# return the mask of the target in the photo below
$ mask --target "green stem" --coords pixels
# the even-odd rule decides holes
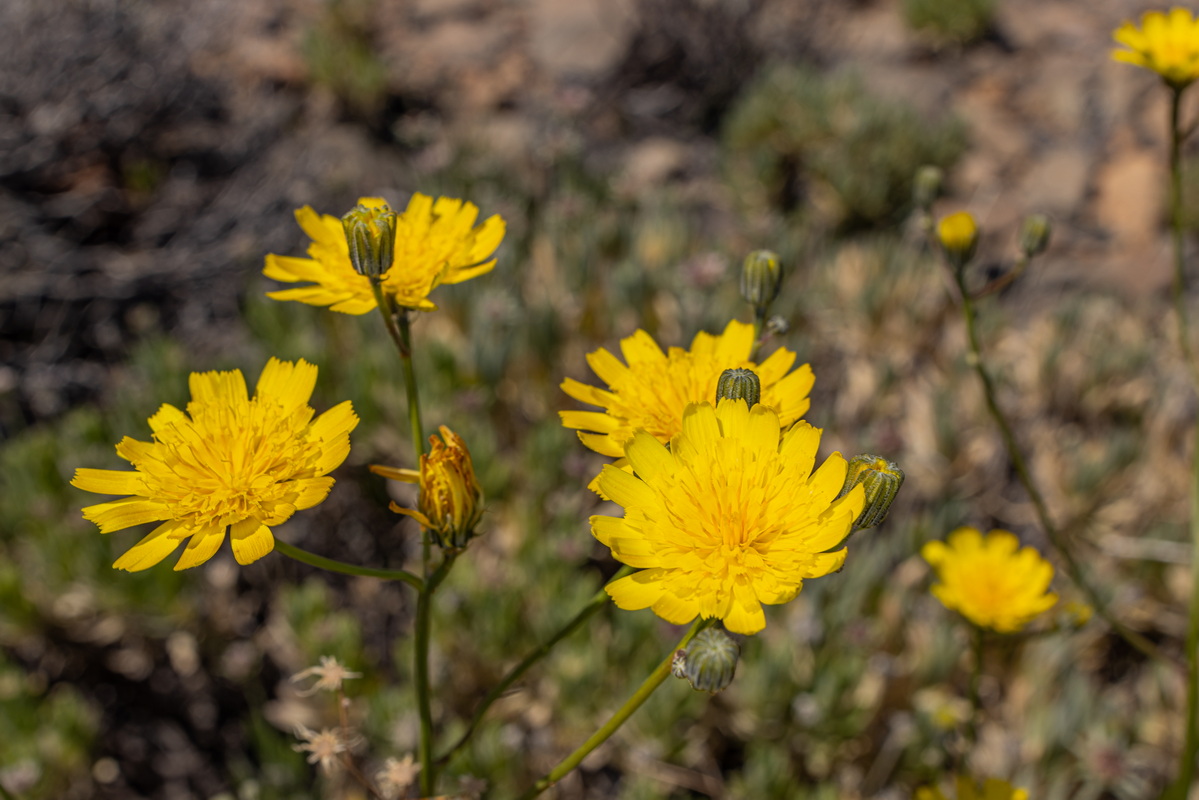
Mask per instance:
[[[1172,293],[1181,351],[1195,386],[1199,388],[1199,369],[1191,345],[1188,316],[1186,308],[1186,285],[1184,267],[1182,181],[1181,146],[1184,134],[1180,126],[1181,89],[1172,86],[1170,110],[1170,144],[1169,155],[1171,232],[1173,263]]]
[[[1190,529],[1192,543],[1190,616],[1185,651],[1188,668],[1184,739],[1177,778],[1164,796],[1173,800],[1184,800],[1188,796],[1195,773],[1196,756],[1199,751],[1199,643],[1199,427],[1193,438]],[[1170,184],[1171,230],[1174,269],[1173,296],[1181,350],[1195,385],[1199,389],[1199,369],[1191,349],[1186,301],[1186,286],[1184,270],[1181,144],[1185,134],[1179,124],[1182,90],[1172,86],[1170,114]]]
[[[302,563],[328,571],[355,576],[379,578],[385,580],[398,580],[408,584],[419,592],[423,590],[425,583],[421,578],[404,570],[381,569],[354,565],[320,556],[280,540],[276,539],[274,548],[279,552]]]
[[[617,729],[639,708],[670,674],[674,652],[684,647],[701,631],[713,624],[715,620],[702,618],[696,620],[678,644],[612,717],[577,749],[555,767],[544,777],[536,782],[530,789],[520,796],[519,800],[529,800],[537,796],[575,769],[583,759],[614,734]]]
[[[427,796],[434,794],[437,766],[433,758],[433,733],[429,669],[430,618],[433,594],[449,572],[456,556],[447,554],[444,560],[428,578],[424,590],[418,595],[414,635],[415,685],[420,723],[419,759],[421,763],[420,782],[422,795]]]
[[[1199,440],[1192,455],[1191,512],[1190,529],[1192,541],[1190,618],[1186,642],[1186,654],[1188,666],[1184,743],[1180,760],[1178,776],[1164,797],[1174,800],[1186,800],[1195,774],[1196,757],[1199,752]]]
[[[1179,665],[1178,661],[1168,656],[1141,634],[1128,628],[1115,619],[1098,593],[1091,585],[1083,569],[1051,518],[1045,501],[1035,484],[1009,422],[997,403],[994,383],[984,364],[979,341],[974,301],[966,289],[963,275],[964,270],[953,271],[961,299],[961,307],[969,344],[968,362],[976,372],[983,389],[987,410],[999,429],[1012,466],[1031,501],[1039,521],[1049,540],[1064,563],[1072,580],[1084,594],[1088,601],[1119,636],[1144,655],[1164,662]]]
[[[529,669],[545,656],[561,641],[577,630],[595,614],[607,605],[609,597],[605,589],[600,589],[582,609],[557,632],[531,652],[519,663],[509,671],[497,685],[492,688],[476,709],[465,731],[454,744],[435,760],[438,765],[443,765],[459,750],[467,743],[493,703],[506,693],[509,687],[522,677]],[[633,573],[633,568],[625,566],[613,577],[613,581]]]
[[[982,628],[972,625],[972,638],[974,662],[969,685],[969,697],[971,708],[970,717],[967,729],[967,755],[977,746],[979,723],[982,708],[980,692],[980,686],[983,667],[984,639],[984,632]]]

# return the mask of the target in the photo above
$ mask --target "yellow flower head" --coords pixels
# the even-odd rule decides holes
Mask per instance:
[[[381,289],[397,306],[428,311],[437,308],[427,297],[438,285],[459,283],[490,271],[497,261],[491,257],[505,235],[505,221],[495,214],[475,228],[479,208],[469,202],[443,197],[436,200],[417,192],[397,219],[393,262],[379,280]],[[311,285],[267,293],[274,300],[293,300],[350,314],[363,315],[377,307],[370,279],[354,270],[342,220],[330,215],[319,215],[308,205],[296,211],[297,222],[312,239],[307,259],[267,254],[264,276],[288,283],[307,282]],[[368,210],[386,206],[381,198],[361,198],[358,204]]]
[[[1157,11],[1146,12],[1142,17],[1139,29],[1132,21],[1126,21],[1113,32],[1113,40],[1129,49],[1116,48],[1112,52],[1113,59],[1135,65],[1158,73],[1166,83],[1177,89],[1182,89],[1199,77],[1199,22],[1187,8],[1175,7],[1167,14]]]
[[[784,429],[800,418],[809,408],[808,394],[815,380],[807,364],[789,373],[797,354],[781,347],[759,365],[749,360],[754,341],[754,326],[732,320],[719,336],[701,332],[696,335],[689,350],[672,346],[665,355],[649,334],[640,329],[620,342],[627,367],[604,347],[587,355],[588,364],[609,387],[605,390],[568,378],[560,386],[572,398],[606,409],[602,412],[560,411],[564,427],[580,430],[579,437],[588,448],[607,456],[620,457],[637,430],[643,430],[664,444],[680,431],[683,413],[690,403],[713,402],[720,377],[725,369],[746,368],[755,371],[761,382],[761,402],[776,411]]]
[[[474,471],[470,454],[463,440],[446,426],[440,426],[441,440],[435,435],[429,437],[430,453],[421,455],[419,471],[375,465],[371,465],[371,471],[393,480],[420,484],[420,511],[403,508],[394,503],[390,506],[393,511],[412,517],[436,536],[441,547],[455,551],[463,549],[473,536],[483,514],[483,494]]]
[[[780,440],[780,416],[761,403],[750,409],[743,400],[725,399],[715,409],[708,403],[690,405],[682,416],[680,432],[671,440],[669,449],[648,433],[639,430],[625,450],[635,474],[607,464],[598,479],[600,490],[626,510],[623,518],[592,516],[592,533],[620,561],[641,570],[607,586],[608,593],[623,610],[650,608],[669,623],[684,624],[698,616],[721,619],[729,631],[752,635],[766,626],[762,605],[786,603],[801,591],[803,579],[822,576],[841,568],[847,552],[842,544],[865,501],[860,485],[838,500],[847,470],[846,459],[835,453],[813,472],[821,430],[798,421]]]
[[[175,567],[176,571],[204,563],[217,552],[229,528],[234,556],[244,566],[264,556],[275,547],[270,527],[283,523],[295,512],[323,502],[335,480],[326,475],[344,461],[349,451],[349,434],[359,422],[348,400],[313,419],[314,411],[308,404],[317,378],[317,367],[302,360],[296,363],[269,359],[251,399],[240,371],[192,373],[189,382],[192,398],[185,413],[166,403],[149,419],[154,441],[145,442],[126,437],[116,447],[117,453],[135,467],[133,471],[78,468],[71,485],[89,492],[131,496],[83,508],[83,515],[107,533],[151,521],[163,522],[115,562],[115,568],[138,572],[159,563],[185,540],[191,539]]]
[[[978,228],[973,216],[967,212],[961,211],[946,216],[939,222],[937,230],[939,242],[950,259],[959,267],[968,261],[973,256],[978,240]]]
[[[947,544],[937,541],[926,543],[922,550],[923,557],[936,571],[940,582],[930,590],[947,608],[958,611],[974,624],[1005,633],[1017,632],[1034,618],[1054,605],[1059,597],[1047,591],[1053,576],[1053,567],[1031,547],[1020,548],[1018,539],[1011,532],[996,530],[984,536],[976,529],[963,527],[951,533]]]
[[[1026,790],[1013,788],[1010,783],[994,778],[986,779],[980,791],[974,780],[966,777],[957,777],[956,782],[956,800],[1028,800],[1028,794]],[[924,787],[917,790],[914,800],[949,800],[944,793],[937,788]]]

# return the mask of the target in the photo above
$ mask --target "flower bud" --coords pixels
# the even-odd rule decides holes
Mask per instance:
[[[1023,255],[1027,258],[1032,258],[1041,253],[1047,248],[1051,233],[1051,222],[1044,214],[1034,214],[1025,218],[1022,224],[1020,239],[1020,245]]]
[[[703,630],[694,638],[687,649],[677,651],[672,661],[672,674],[676,677],[685,678],[695,690],[715,694],[731,685],[740,653],[740,643],[722,628],[716,627]]]
[[[860,483],[864,486],[865,504],[862,512],[854,524],[854,530],[860,530],[874,527],[883,522],[905,478],[903,471],[893,462],[878,456],[864,454],[853,457],[849,462],[846,478],[839,497],[844,496]]]
[[[717,404],[723,399],[743,399],[751,408],[760,402],[761,394],[760,378],[752,370],[741,368],[725,370],[719,377],[716,395]]]
[[[938,239],[950,263],[957,269],[964,267],[974,255],[978,240],[978,229],[974,218],[967,212],[957,212],[941,219],[937,229]]]
[[[429,437],[430,453],[420,455],[420,471],[371,465],[371,471],[390,479],[420,484],[419,510],[407,509],[392,503],[390,507],[394,511],[412,517],[433,534],[439,546],[450,552],[458,552],[465,548],[474,535],[483,513],[483,494],[476,477],[470,455],[462,439],[447,427],[440,426],[441,440],[435,435]]]
[[[925,165],[918,169],[913,184],[913,199],[917,208],[923,211],[928,211],[941,192],[945,174],[941,168],[931,165]]]
[[[759,250],[750,253],[744,260],[740,279],[740,290],[744,299],[752,305],[758,313],[763,315],[779,294],[783,276],[780,262],[777,254],[767,250]]]
[[[377,201],[378,205],[362,203],[341,218],[349,251],[350,261],[357,272],[372,279],[381,277],[391,267],[394,257],[397,222],[397,215],[385,202]]]

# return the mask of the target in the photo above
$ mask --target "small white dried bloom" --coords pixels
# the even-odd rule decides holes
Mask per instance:
[[[330,774],[340,761],[339,755],[348,751],[348,745],[338,730],[325,728],[318,732],[312,730],[302,725],[296,727],[295,736],[304,742],[293,746],[297,752],[308,752],[307,760],[309,764],[319,764],[321,768],[326,774]]]
[[[360,678],[362,674],[349,671],[333,656],[320,656],[320,666],[312,666],[293,675],[290,680],[296,682],[315,676],[317,680],[312,686],[298,693],[302,696],[309,696],[321,690],[334,692],[340,690],[344,680]]]
[[[388,758],[376,777],[381,792],[386,800],[393,800],[400,797],[406,789],[414,783],[421,769],[421,765],[415,762],[413,756],[409,753],[401,760],[393,758]]]

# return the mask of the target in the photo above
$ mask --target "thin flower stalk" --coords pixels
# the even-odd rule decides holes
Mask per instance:
[[[1031,501],[1039,521],[1049,540],[1065,564],[1072,580],[1083,592],[1089,602],[1116,633],[1142,654],[1163,662],[1183,666],[1174,658],[1167,655],[1145,637],[1124,625],[1115,618],[1088,579],[1081,565],[1076,559],[1050,516],[1046,502],[1036,486],[1008,419],[998,405],[993,380],[984,363],[978,335],[974,300],[966,289],[963,270],[953,270],[961,301],[961,306],[969,347],[968,361],[976,372],[983,390],[987,410],[998,427],[1012,466]]]
[[[419,577],[402,569],[383,569],[350,564],[318,555],[281,540],[276,540],[275,545],[276,551],[304,564],[336,573],[362,577],[370,577],[385,580],[400,580],[419,592],[423,590],[425,582]]]
[[[1186,643],[1187,683],[1184,741],[1177,778],[1166,794],[1167,800],[1186,800],[1195,772],[1195,764],[1199,749],[1199,428],[1193,436],[1190,530],[1192,545],[1191,572],[1191,595]],[[1169,158],[1170,177],[1171,231],[1173,263],[1173,296],[1181,351],[1195,387],[1199,391],[1199,366],[1191,347],[1186,299],[1184,259],[1181,144],[1185,134],[1180,124],[1181,87],[1171,86],[1170,122],[1171,138]]]
[[[429,671],[430,614],[434,592],[448,574],[456,558],[455,554],[447,553],[443,561],[426,580],[424,590],[418,594],[414,635],[415,679],[420,725],[420,736],[418,755],[421,763],[420,782],[422,795],[433,795],[436,782],[436,764],[433,758],[433,733]]]
[[[969,685],[969,697],[971,710],[967,730],[967,738],[968,752],[972,750],[977,743],[982,709],[980,687],[983,668],[984,644],[985,629],[975,625],[972,629],[973,662]]]
[[[623,705],[593,735],[523,794],[517,800],[531,800],[555,784],[573,770],[592,752],[611,737],[670,675],[675,652],[686,647],[698,633],[715,623],[715,619],[698,618],[668,656],[667,656]]]
[[[511,669],[487,694],[476,709],[466,729],[456,742],[435,760],[439,766],[444,764],[467,743],[493,703],[505,694],[509,688],[533,666],[548,654],[560,642],[571,635],[593,616],[608,604],[609,596],[605,589],[601,588],[580,611],[552,636],[532,651],[520,662]],[[612,577],[614,581],[633,573],[633,568],[625,566]]]

